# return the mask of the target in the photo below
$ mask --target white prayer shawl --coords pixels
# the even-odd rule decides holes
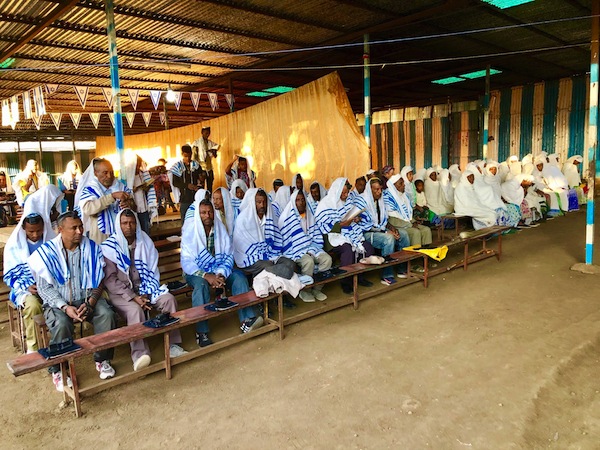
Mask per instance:
[[[26,183],[34,168],[35,160],[29,160],[24,170],[20,172],[16,175],[12,184],[14,189],[16,200],[20,206],[23,206],[25,200],[23,194],[22,189],[19,182],[22,181]],[[28,191],[30,194],[41,188],[50,184],[47,174],[38,170],[34,173],[37,179],[37,185],[32,183]],[[7,186],[8,188],[8,181]]]
[[[271,203],[273,211],[274,217],[275,222],[278,223],[281,214],[287,205],[290,200],[290,186],[283,185],[279,188],[275,196],[275,200]]]
[[[507,159],[507,163],[509,170],[510,174],[507,174],[507,178],[509,175],[512,178],[522,173],[522,165],[520,161],[519,160],[518,156],[514,155],[512,155]]]
[[[167,285],[160,285],[160,274],[158,270],[158,263],[159,255],[154,243],[151,239],[141,228],[137,215],[134,213],[136,220],[136,231],[134,255],[134,265],[140,277],[139,295],[146,295],[154,305],[159,297],[169,292]],[[131,264],[130,251],[128,246],[128,242],[121,229],[120,220],[122,213],[126,210],[121,210],[117,215],[115,221],[115,233],[102,243],[101,246],[103,256],[116,264],[117,268],[127,276],[129,280],[130,288],[134,285],[129,277],[129,272]]]
[[[296,201],[299,191],[295,190],[291,196],[290,200],[282,212],[278,224],[282,237],[282,255],[295,261],[299,259],[307,253],[316,256],[323,253],[323,239],[321,234],[316,228],[314,216],[307,205],[305,216],[307,231],[302,226],[302,221],[296,205]]]
[[[451,185],[454,190],[459,183],[462,175],[462,173],[458,164],[452,164],[449,168],[449,173],[451,177]]]
[[[560,164],[559,159],[559,155],[555,153],[547,155],[547,157],[549,164],[554,166],[558,168],[560,170],[562,165]]]
[[[501,185],[502,196],[507,202],[520,206],[523,201],[525,196],[525,192],[521,184],[524,176],[520,175],[515,177],[510,180],[508,180]]]
[[[507,162],[503,162],[499,164],[498,168],[498,172],[497,172],[500,178],[501,182],[504,182],[509,175],[510,173],[510,169]]]
[[[482,203],[479,197],[476,193],[474,184],[470,183],[467,177],[474,173],[469,169],[462,174],[460,183],[455,190],[455,199],[454,206],[456,214],[469,216],[477,220],[473,224],[476,229],[492,226],[496,223],[496,211],[490,206]]]
[[[400,176],[394,174],[387,182],[387,189],[384,193],[384,201],[386,205],[389,216],[394,217],[409,222],[411,222],[413,218],[413,208],[407,195],[403,192],[398,191],[394,183],[400,179]]]
[[[316,214],[316,210],[319,202],[314,199],[311,192],[309,192],[306,197],[307,202],[307,206],[311,209],[312,214],[314,215]],[[323,199],[327,194],[327,190],[318,182],[316,181],[311,184],[311,188],[316,185],[319,187],[320,193],[320,198]]]
[[[450,179],[450,174],[449,169],[442,169],[439,174],[438,179],[440,183],[444,196],[444,200],[447,205],[449,209],[449,213],[453,211],[454,197],[454,188],[452,183]]]
[[[366,252],[363,245],[364,240],[363,231],[361,226],[353,222],[347,227],[342,227],[341,233],[332,233],[331,230],[336,224],[342,222],[343,218],[355,207],[354,201],[342,201],[340,197],[347,180],[348,179],[342,177],[336,179],[332,184],[326,196],[322,199],[317,208],[315,218],[317,226],[321,234],[328,234],[328,238],[331,245],[335,247],[348,243],[352,246],[353,251],[362,253]],[[366,222],[362,219],[361,222]]]
[[[502,195],[501,185],[502,185],[498,171],[497,170],[496,174],[493,174],[490,170],[493,166],[498,170],[498,166],[498,162],[490,162],[485,166],[483,173],[483,179],[484,183],[490,186],[493,190],[495,195],[499,197]]]
[[[214,257],[207,249],[207,236],[199,213],[195,212],[191,218],[185,221],[182,231],[181,252],[181,262],[184,273],[192,275],[198,271],[215,274],[220,274],[227,278],[231,275],[233,267],[233,252],[232,241],[223,223],[219,220],[214,220],[213,227],[215,251]],[[196,199],[193,205],[193,211],[199,211],[201,199]]]
[[[363,216],[366,222],[364,226],[369,231],[386,231],[386,227],[388,220],[388,214],[383,195],[376,201],[373,196],[371,187],[369,182],[361,196],[365,203],[366,210]],[[376,202],[379,203],[380,213],[379,221],[377,215]]]
[[[238,162],[237,160],[232,164],[231,171],[231,176],[226,173],[226,183],[230,191],[234,181],[239,179],[238,172]],[[247,171],[250,183],[250,186],[245,186],[248,188],[255,188],[256,174],[251,168],[249,159],[246,159],[247,163]]]
[[[236,191],[238,187],[246,194],[248,190],[246,183],[242,180],[237,179],[233,181],[229,190],[230,197],[232,206],[234,209],[236,217],[239,216],[240,208],[243,200],[238,199],[236,195]]]
[[[256,211],[255,197],[259,189],[252,188],[247,191],[240,208],[240,212],[236,222],[236,230],[233,237],[234,257],[236,265],[241,268],[249,267],[260,260],[269,260],[274,261],[281,256],[281,249],[282,245],[281,234],[273,218],[272,208],[268,196],[267,199],[266,211],[262,222]]]
[[[424,181],[428,175],[427,173],[427,169],[423,168],[417,170],[413,179],[413,183],[417,181],[418,180]]]
[[[581,183],[581,177],[577,167],[582,165],[583,160],[582,156],[576,155],[571,157],[567,160],[563,166],[562,171],[566,178],[568,183],[569,187],[573,188],[578,187]],[[579,161],[579,165],[574,164],[575,161]]]
[[[200,189],[195,193],[194,198],[194,203],[192,203],[186,212],[184,219],[184,223],[191,217],[193,216],[196,209],[196,207],[197,203],[208,197],[209,201],[210,199],[210,193],[205,189]]]
[[[235,226],[235,221],[237,217],[237,210],[233,206],[229,191],[225,187],[220,187],[214,191],[220,191],[221,193],[225,215],[226,223],[227,221],[226,228],[230,236],[232,238]],[[215,209],[215,216],[218,220],[222,222],[221,213]],[[214,205],[214,192],[213,194],[213,198],[211,199]]]
[[[180,189],[174,185],[173,180],[173,175],[181,177],[185,170],[185,165],[183,160],[178,160],[180,161],[175,162],[167,172],[168,177],[171,188],[173,194],[173,198],[175,203],[179,203],[181,195]],[[193,160],[190,163],[190,167],[191,173],[199,169],[200,169],[200,165],[197,161]]]
[[[427,171],[426,178],[424,182],[424,192],[426,196],[427,204],[430,210],[437,215],[441,215],[446,214],[452,211],[452,205],[448,204],[439,177],[436,181],[432,180],[430,176],[435,170],[432,168]]]
[[[404,179],[405,187],[405,193],[410,200],[412,207],[416,206],[416,189],[412,181],[409,181],[407,175],[410,171],[414,173],[412,166],[404,166],[400,173],[401,177]]]
[[[44,230],[41,242],[45,242],[56,237],[50,218],[50,213],[53,206],[57,209],[64,196],[62,192],[54,185],[48,185],[31,194],[26,203],[20,220],[8,239],[4,248],[4,273],[3,280],[11,289],[9,298],[16,306],[23,306],[24,299],[29,294],[28,287],[36,283],[27,262],[30,254],[26,233],[22,226],[24,221],[30,214],[38,214],[43,219]]]
[[[133,192],[135,180],[137,164],[137,154],[130,152],[127,159],[125,172],[126,176],[126,186]],[[151,219],[158,217],[158,203],[154,184],[151,184],[149,188],[143,193],[146,197],[147,206],[150,218]],[[143,183],[149,182],[152,178],[148,170],[146,162],[142,160],[140,167],[140,178]]]
[[[193,153],[193,159],[198,162],[202,163],[206,162],[209,150],[218,150],[219,145],[208,138],[206,142],[202,136],[192,143]],[[195,149],[193,148],[197,148],[197,152]]]
[[[68,163],[66,167],[65,172],[59,178],[61,182],[66,189],[75,189],[80,183],[82,175],[77,163],[73,160]]]
[[[65,251],[61,235],[58,235],[53,239],[46,242],[31,255],[27,261],[37,284],[42,277],[47,282],[55,286],[62,286],[69,281],[72,276],[65,257]],[[100,286],[104,276],[103,268],[105,264],[100,246],[90,239],[83,236],[79,246],[81,254],[80,261],[82,265],[81,270],[81,281],[80,285],[82,289],[94,289]]]
[[[549,188],[556,191],[559,190],[568,189],[569,185],[567,179],[560,170],[557,165],[549,164],[545,164],[543,169],[542,174]]]
[[[300,175],[301,178],[301,174],[298,173],[293,176],[292,179],[291,188],[292,186],[293,190],[297,190],[297,180]],[[304,180],[302,177],[303,185],[303,190],[306,197],[306,192],[304,189]]]

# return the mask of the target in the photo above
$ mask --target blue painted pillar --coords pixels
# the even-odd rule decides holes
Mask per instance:
[[[487,65],[486,70],[485,90],[485,94],[483,104],[483,134],[482,139],[483,143],[482,148],[482,159],[486,160],[488,156],[489,123],[490,94],[490,65]]]
[[[119,160],[120,169],[119,174],[121,181],[125,182],[125,166],[124,143],[124,138],[122,117],[121,100],[120,86],[118,68],[118,60],[116,34],[114,16],[114,5],[113,0],[106,0],[106,7],[105,5],[107,27],[108,43],[110,63],[110,72],[112,92],[115,133],[116,150]]]
[[[370,69],[369,65],[370,63],[369,34],[364,34],[364,52],[363,56],[364,72],[364,111],[365,117],[364,134],[367,145],[371,147],[370,131],[371,119],[371,108],[370,85]]]
[[[593,1],[592,22],[591,56],[590,77],[590,91],[589,114],[589,139],[590,145],[588,149],[589,171],[587,206],[586,249],[586,265],[593,265],[594,233],[594,212],[595,178],[600,176],[600,167],[597,166],[596,156],[598,145],[598,101],[599,89],[598,85],[599,79],[599,42],[600,20],[598,16],[600,9],[600,4]]]

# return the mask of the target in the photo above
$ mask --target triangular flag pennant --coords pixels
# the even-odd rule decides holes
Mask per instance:
[[[46,84],[45,86],[47,94],[50,95],[51,95],[56,92],[59,86],[59,84]]]
[[[135,117],[136,113],[134,112],[127,112],[126,114],[125,112],[126,118],[130,128],[134,125],[133,124]]]
[[[201,93],[199,92],[191,92],[189,93],[195,110],[197,111],[198,106],[201,95]]]
[[[149,124],[152,114],[152,112],[143,112],[142,115],[145,123],[148,128]]]
[[[150,92],[150,96],[155,109],[155,110],[158,108],[159,102],[160,101],[161,91],[157,91],[151,90]]]
[[[46,109],[44,99],[43,90],[43,86],[39,86],[33,89],[33,97],[35,109],[35,114],[40,117],[46,114]]]
[[[15,95],[11,97],[11,116],[12,122],[11,124],[14,130],[15,127],[17,122],[19,122],[20,118],[20,113],[19,106],[18,97],[19,96]]]
[[[89,88],[88,86],[75,86],[73,87],[83,109],[85,109],[86,102],[88,94]]]
[[[42,116],[38,116],[34,114],[31,117],[37,129],[40,130],[42,121]]]
[[[112,92],[112,88],[107,88],[103,87],[102,90],[103,94],[109,108],[112,109],[113,105],[113,99]]]
[[[128,93],[130,98],[131,104],[132,105],[134,110],[136,110],[139,97],[139,89],[128,89]]]
[[[99,123],[101,115],[101,113],[89,113],[89,116],[92,122],[96,129],[98,128]]]
[[[50,113],[51,118],[57,130],[59,130],[61,120],[62,116],[62,113]]]
[[[115,125],[115,120],[114,113],[109,113],[108,115],[110,120],[113,127],[114,129]]]
[[[159,115],[160,122],[163,126],[165,122],[165,113],[162,111],[160,111],[159,114]]]
[[[69,113],[70,116],[73,123],[75,127],[77,130],[81,119],[82,113]]]
[[[24,115],[25,119],[31,119],[32,115],[32,107],[30,93],[29,91],[25,91],[22,93],[23,101],[23,105]]]
[[[233,109],[234,103],[234,98],[233,94],[225,94],[225,97],[230,108],[231,109]]]
[[[218,108],[219,108],[218,99],[218,97],[216,93],[207,93],[211,107],[213,111]]]
[[[10,108],[10,104],[8,99],[3,99],[2,102],[2,126],[9,126],[11,122],[10,118],[11,114]]]
[[[175,98],[174,102],[177,110],[179,110],[179,109],[181,102],[183,92],[174,92],[175,96]]]

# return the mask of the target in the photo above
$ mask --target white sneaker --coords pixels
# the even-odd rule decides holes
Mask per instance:
[[[175,358],[186,354],[189,352],[185,351],[181,346],[174,344],[172,345],[171,345],[169,350],[170,358]]]
[[[115,376],[115,371],[108,360],[105,360],[100,363],[98,362],[95,363],[96,367],[96,369],[99,373],[99,375],[100,379],[104,380]]]
[[[57,372],[52,374],[52,379],[56,389],[59,392],[64,392],[64,389],[62,377],[62,373],[61,372]],[[72,382],[70,377],[67,377],[67,386],[72,389]]]
[[[315,298],[316,300],[320,301],[324,301],[328,298],[326,294],[324,294],[321,290],[313,289],[312,290],[312,294]]]
[[[301,291],[300,290],[299,295],[303,302],[315,302],[315,298],[313,295],[313,294],[308,291]]]
[[[137,358],[133,364],[133,369],[134,371],[138,371],[143,369],[149,366],[151,362],[151,358],[149,355],[145,354]],[[114,374],[114,369],[113,371],[113,376]],[[102,374],[101,377],[102,379]]]

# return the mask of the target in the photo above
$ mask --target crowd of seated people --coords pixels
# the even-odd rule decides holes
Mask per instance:
[[[194,164],[192,146],[182,146],[182,160],[170,168],[173,186],[180,190],[180,208],[182,220],[181,264],[187,284],[193,289],[192,306],[200,306],[211,302],[211,288],[233,296],[250,291],[254,279],[264,275],[289,280],[296,274],[310,276],[330,270],[336,257],[342,267],[379,252],[384,257],[410,245],[432,244],[431,228],[452,212],[471,217],[475,230],[495,225],[523,228],[535,227],[539,221],[575,210],[584,199],[580,173],[582,158],[574,155],[561,167],[556,155],[527,155],[521,162],[514,156],[503,162],[477,160],[462,169],[457,165],[416,170],[407,165],[398,172],[391,166],[369,171],[352,184],[345,176],[333,180],[328,189],[317,179],[309,183],[299,174],[293,175],[290,186],[275,178],[270,192],[258,186],[256,176],[244,158],[237,157],[226,169],[227,187],[205,190],[199,164]],[[22,218],[5,246],[4,280],[11,289],[10,299],[22,310],[28,351],[38,350],[32,316],[43,312],[52,344],[74,337],[74,324],[91,321],[97,334],[117,327],[117,314],[128,324],[143,322],[150,311],[173,312],[179,307],[175,298],[161,281],[158,266],[159,254],[136,210],[136,195],[115,176],[109,160],[95,158],[82,176],[69,174],[74,208],[58,216],[59,204],[66,194],[54,185],[43,186],[28,194]],[[264,325],[261,313],[253,307],[238,309],[241,333],[247,333]],[[149,366],[151,359],[147,343],[142,340],[130,343],[133,369],[137,371]],[[93,355],[101,380],[116,375],[111,363],[113,352],[109,349]],[[405,265],[383,268],[380,283],[390,286],[406,276]],[[301,290],[299,297],[304,303],[328,299],[321,286]],[[205,347],[213,344],[207,322],[198,322],[195,332],[198,346]],[[171,331],[171,357],[185,354],[179,332]],[[57,366],[50,369],[57,391],[63,388],[62,376]],[[343,292],[352,293],[351,278],[341,279]],[[357,284],[368,287],[373,283],[359,275]],[[285,306],[295,307],[289,300]]]

